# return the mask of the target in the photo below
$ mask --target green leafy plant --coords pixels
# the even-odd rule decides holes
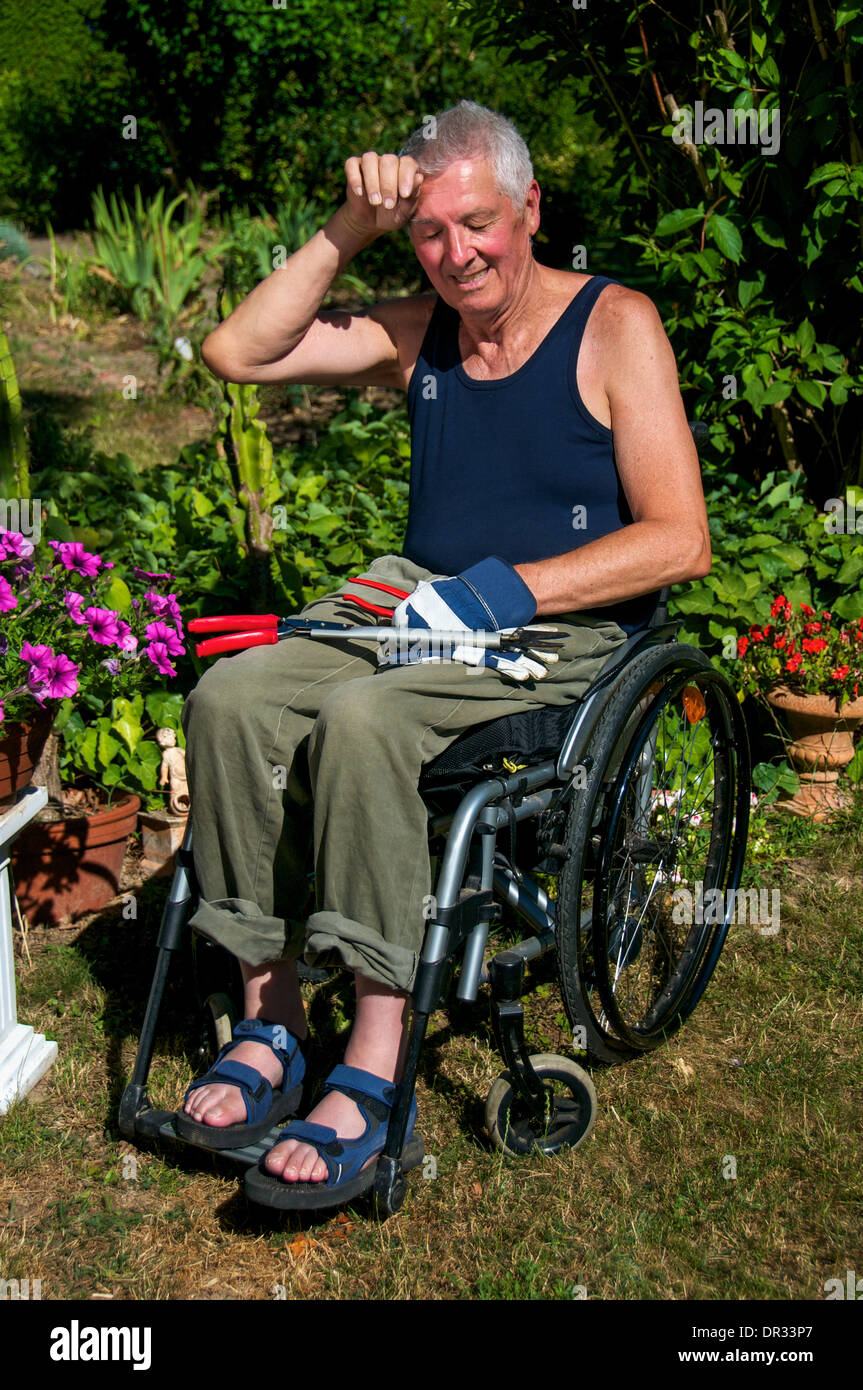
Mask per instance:
[[[835,513],[822,513],[807,500],[804,475],[770,472],[756,489],[739,475],[708,467],[705,477],[705,493],[709,520],[713,561],[710,575],[672,592],[670,609],[684,620],[682,638],[714,651],[721,645],[725,658],[734,660],[737,639],[750,625],[768,622],[772,594],[780,587],[789,602],[827,610],[848,621],[863,616],[863,594],[859,582],[863,569],[863,533],[835,531]],[[863,500],[861,490],[849,489],[848,510],[853,513],[855,499]]]
[[[157,730],[164,727],[174,730],[179,748],[185,748],[185,738],[180,721],[184,699],[181,693],[152,689],[145,697],[140,691],[131,697],[114,697],[106,714],[102,703],[85,698],[76,708],[72,701],[64,701],[55,720],[54,731],[62,734],[63,747],[59,757],[60,774],[68,784],[81,775],[104,789],[132,791],[140,796],[147,810],[164,809],[167,792],[160,793],[158,787],[162,751],[155,737]]]
[[[200,310],[199,294],[207,269],[225,250],[227,241],[204,245],[204,216],[194,188],[176,196],[165,208],[163,188],[146,203],[139,187],[134,188],[134,208],[114,192],[106,199],[101,187],[93,197],[93,262],[103,268],[126,293],[131,310],[145,323],[155,318],[171,330],[177,330]],[[175,215],[182,206],[183,219]]]
[[[122,289],[108,272],[89,261],[87,254],[76,239],[75,249],[67,250],[59,246],[50,221],[46,227],[50,245],[49,255],[41,260],[49,274],[49,312],[52,323],[57,324],[58,313],[76,317],[111,311],[117,312],[126,307]]]

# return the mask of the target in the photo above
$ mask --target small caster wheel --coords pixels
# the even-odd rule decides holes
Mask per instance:
[[[403,1206],[407,1192],[407,1180],[400,1167],[391,1161],[381,1158],[378,1163],[374,1189],[375,1204],[379,1215],[384,1218],[396,1214]]]
[[[201,1051],[204,1056],[208,1053],[214,1060],[220,1049],[232,1041],[233,1029],[236,1021],[234,1007],[228,994],[217,992],[209,995],[205,1001],[203,1008],[203,1016],[205,1035],[205,1041]]]
[[[576,1148],[590,1135],[596,1118],[597,1100],[592,1080],[585,1070],[572,1060],[558,1055],[543,1054],[530,1057],[531,1065],[545,1086],[551,1090],[545,1117],[533,1114],[515,1091],[507,1073],[499,1077],[490,1091],[485,1110],[486,1127],[493,1144],[509,1157],[522,1157],[537,1151],[550,1155],[566,1147]]]

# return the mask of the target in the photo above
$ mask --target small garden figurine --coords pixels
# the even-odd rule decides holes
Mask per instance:
[[[163,751],[159,781],[160,786],[168,785],[168,810],[175,815],[187,815],[190,808],[190,802],[185,767],[185,750],[176,747],[176,732],[168,727],[157,730],[156,741]]]

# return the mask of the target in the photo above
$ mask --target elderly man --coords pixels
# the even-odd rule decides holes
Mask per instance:
[[[390,602],[396,622],[461,629],[504,628],[551,617],[567,636],[556,664],[431,659],[415,648],[406,664],[380,664],[377,644],[294,639],[222,659],[204,675],[185,710],[201,901],[192,924],[238,956],[246,986],[246,1019],[214,1071],[190,1088],[176,1124],[188,1139],[213,1147],[244,1144],[295,1108],[308,1034],[295,964],[297,957],[341,963],[355,972],[357,1014],[344,1059],[307,1121],[293,1121],[264,1158],[258,1180],[284,1190],[282,1205],[309,1205],[313,1184],[326,1206],[370,1187],[401,1065],[410,991],[423,938],[423,901],[431,890],[425,807],[416,787],[421,767],[473,724],[546,703],[564,704],[580,696],[627,633],[647,624],[660,587],[705,575],[710,567],[709,533],[696,453],[687,427],[672,350],[650,300],[607,278],[550,269],[534,260],[531,240],[540,223],[540,191],[522,138],[502,116],[462,101],[411,136],[401,155],[369,153],[346,160],[346,198],[323,228],[251,293],[204,343],[204,360],[218,376],[233,381],[396,387],[407,392],[412,434],[410,513],[402,554],[377,559],[366,575],[411,595]],[[334,278],[374,239],[405,227],[433,291],[352,313],[319,308]],[[350,581],[303,613],[355,624],[369,620],[345,595],[380,596]],[[314,856],[317,910],[301,922],[310,856]]]

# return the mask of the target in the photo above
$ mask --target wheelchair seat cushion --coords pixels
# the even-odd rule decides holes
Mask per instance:
[[[503,757],[513,754],[540,759],[557,755],[574,718],[578,701],[564,706],[551,705],[501,717],[461,735],[422,770],[419,786],[432,788],[437,782],[463,775],[477,775],[500,768]]]

